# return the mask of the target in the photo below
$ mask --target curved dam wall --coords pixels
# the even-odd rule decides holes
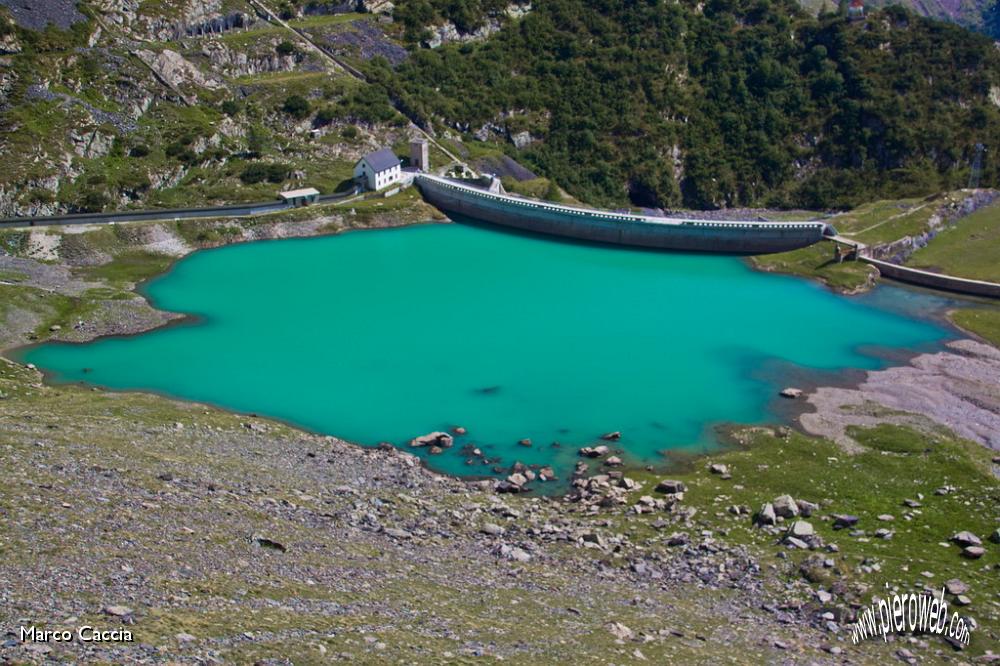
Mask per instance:
[[[427,200],[442,210],[509,227],[552,235],[606,243],[663,249],[738,254],[756,254],[780,252],[808,246],[836,233],[831,226],[821,222],[716,221],[650,217],[566,206],[497,193],[434,176],[418,174],[415,182]]]

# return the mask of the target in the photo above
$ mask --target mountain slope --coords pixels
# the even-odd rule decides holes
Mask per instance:
[[[147,0],[141,2],[4,0],[0,8],[0,144],[0,216],[49,214],[143,206],[165,206],[268,199],[278,190],[306,182],[330,193],[350,179],[354,161],[368,150],[406,140],[406,122],[382,97],[324,59],[291,31],[261,18],[245,0]],[[385,45],[406,52],[385,38],[374,17],[352,12],[294,18],[293,26],[340,36],[349,48],[356,35],[365,34],[367,47]]]
[[[992,137],[1000,136],[1000,56],[988,39],[944,23],[917,17],[897,7],[871,13],[866,21],[850,23],[836,16],[810,17],[792,0],[727,0],[631,3],[542,0],[532,5],[491,0],[401,0],[397,3],[262,2],[317,44],[368,74],[361,82],[324,58],[297,33],[260,15],[260,0],[146,0],[142,2],[2,0],[0,18],[0,216],[264,199],[300,182],[331,192],[346,183],[356,157],[378,146],[406,144],[408,118],[417,120],[473,158],[505,152],[586,202],[604,205],[727,207],[746,205],[840,207],[881,196],[910,196],[966,185],[978,142],[986,143],[981,185],[999,182]]]
[[[421,51],[398,68],[373,71],[413,115],[487,140],[517,136],[521,158],[581,198],[601,203],[711,207],[766,203],[770,205],[843,206],[880,194],[917,194],[965,184],[976,143],[1000,135],[1000,59],[990,40],[954,26],[918,17],[898,7],[871,14],[866,21],[852,23],[831,15],[817,20],[802,13],[794,3],[763,0],[713,0],[707,3],[625,3],[548,0],[485,41]],[[983,184],[995,184],[999,173],[990,159],[985,160]]]

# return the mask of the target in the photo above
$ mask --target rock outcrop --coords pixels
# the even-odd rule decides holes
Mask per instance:
[[[222,83],[213,77],[207,77],[193,64],[187,60],[180,54],[169,49],[165,49],[158,53],[149,50],[141,49],[134,52],[163,82],[172,88],[178,89],[182,86],[191,85],[213,89],[222,88]]]

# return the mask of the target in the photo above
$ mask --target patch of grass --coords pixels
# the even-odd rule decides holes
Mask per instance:
[[[28,276],[21,272],[9,270],[4,270],[0,269],[0,281],[11,282],[20,282],[26,279]]]
[[[866,429],[853,426],[847,429],[847,434],[856,440],[863,441],[870,449],[895,453],[925,453],[930,451],[928,443],[924,437],[914,437],[913,431],[896,425],[884,424],[873,428]]]
[[[259,23],[250,30],[242,31],[233,31],[215,38],[232,48],[237,48],[250,47],[255,45],[265,38],[281,35],[285,34],[285,30],[279,26],[267,23]]]
[[[862,289],[871,282],[875,273],[873,268],[860,262],[853,261],[835,262],[833,255],[834,248],[832,243],[822,242],[808,247],[788,252],[755,256],[750,261],[757,267],[764,270],[801,276],[819,280],[834,289],[845,292],[854,292]]]
[[[738,445],[668,472],[651,473],[643,469],[628,469],[627,475],[643,482],[646,493],[662,478],[676,478],[689,486],[683,504],[698,509],[697,530],[727,530],[726,542],[747,544],[767,552],[785,552],[796,569],[812,554],[807,551],[789,550],[775,537],[753,527],[751,516],[729,514],[728,506],[747,505],[754,511],[783,493],[819,504],[821,508],[808,520],[826,543],[836,543],[839,553],[823,555],[836,561],[834,568],[823,576],[850,583],[859,590],[883,591],[885,583],[904,589],[926,585],[939,590],[944,580],[957,577],[969,584],[976,595],[971,609],[980,626],[972,648],[980,653],[1000,628],[1000,615],[989,603],[1000,591],[1000,581],[991,570],[1000,564],[1000,548],[984,540],[996,527],[995,513],[1000,499],[1000,481],[991,473],[990,452],[982,446],[944,434],[926,434],[896,426],[883,425],[872,429],[853,429],[851,433],[864,449],[852,456],[829,441],[792,433],[785,439],[764,428],[740,430]],[[982,537],[988,549],[983,559],[971,561],[961,557],[959,548],[949,542],[951,535],[965,529]],[[834,530],[830,514],[856,514],[863,536],[851,536],[848,530]],[[729,464],[733,478],[727,482],[707,471],[707,461]],[[879,539],[872,535],[879,527],[893,530],[891,539]],[[954,492],[936,496],[935,489],[953,485]],[[907,509],[903,499],[918,500],[923,506]],[[639,528],[633,539],[658,532]],[[863,562],[880,566],[867,572],[860,570]],[[894,521],[879,521],[878,515],[894,515]],[[640,519],[625,518],[636,529]],[[865,591],[860,598],[867,604],[870,595]]]
[[[893,241],[908,233],[919,233],[932,213],[945,199],[940,197],[932,197],[925,199],[882,200],[862,205],[849,211],[833,217],[829,221],[839,233],[869,244],[873,244]]]
[[[24,343],[24,340],[8,339],[9,331],[17,328],[8,324],[12,318],[21,318],[22,324],[27,321],[28,327],[33,327],[33,334],[42,339],[52,335],[49,329],[53,324],[66,328],[79,319],[85,319],[96,307],[92,300],[85,298],[73,297],[22,285],[8,285],[0,284],[0,344]]]
[[[953,322],[962,329],[969,331],[987,340],[996,346],[1000,347],[1000,309],[983,307],[981,308],[965,308],[953,311],[950,316]]]
[[[117,255],[109,263],[99,266],[82,269],[82,271],[87,277],[101,279],[111,283],[136,283],[162,273],[169,266],[173,259],[167,256],[145,251],[132,250]]]
[[[927,269],[967,278],[991,281],[1000,281],[1000,204],[994,204],[983,208],[958,221],[955,225],[942,230],[923,248],[914,253],[906,262],[908,266]]]
[[[502,183],[505,189],[510,192],[538,199],[558,202],[563,203],[564,199],[558,185],[546,178],[540,177],[524,181],[519,181],[513,178],[502,178]]]
[[[371,14],[349,13],[340,13],[342,14],[313,15],[287,21],[289,26],[300,29],[320,28],[347,23],[360,19],[371,18]]]

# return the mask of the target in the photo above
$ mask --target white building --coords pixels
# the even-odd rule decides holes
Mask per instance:
[[[299,189],[286,191],[279,193],[279,199],[294,206],[304,206],[317,202],[320,192],[314,188],[303,188]]]
[[[366,155],[359,160],[354,169],[354,179],[363,183],[371,190],[379,190],[399,182],[402,175],[400,160],[390,148],[385,148]]]

